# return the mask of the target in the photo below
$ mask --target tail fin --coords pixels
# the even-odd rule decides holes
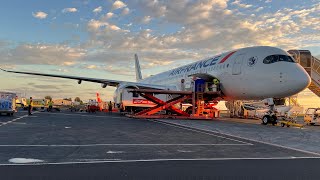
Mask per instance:
[[[135,54],[135,65],[136,79],[137,82],[143,79],[142,78],[142,77],[140,65],[139,61],[138,56],[139,55]]]
[[[97,98],[97,102],[99,103],[103,102],[102,101],[98,92],[96,94]]]

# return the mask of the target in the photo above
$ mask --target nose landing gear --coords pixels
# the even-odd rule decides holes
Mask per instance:
[[[262,124],[265,125],[269,124],[269,123],[273,125],[276,125],[277,123],[277,117],[272,111],[271,113],[267,113],[264,117],[263,115],[262,122]]]

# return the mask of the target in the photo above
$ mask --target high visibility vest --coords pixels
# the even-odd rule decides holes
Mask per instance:
[[[33,106],[33,101],[29,99],[27,101],[27,105],[30,106],[30,105]]]
[[[219,84],[219,80],[218,79],[214,79],[213,82],[215,85]]]
[[[52,100],[51,103],[49,100],[48,105],[48,106],[52,106],[53,104]]]
[[[28,99],[27,98],[26,103],[29,107],[30,103],[30,100]]]

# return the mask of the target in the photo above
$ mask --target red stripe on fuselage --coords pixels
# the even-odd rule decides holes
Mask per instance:
[[[219,63],[219,64],[225,62],[230,56],[236,52],[237,51],[234,51],[230,53],[222,59]]]

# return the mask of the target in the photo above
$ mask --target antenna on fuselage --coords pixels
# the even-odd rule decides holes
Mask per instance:
[[[139,55],[135,54],[135,65],[136,79],[137,82],[141,80],[142,80],[142,76],[141,69],[139,61],[138,56]]]

